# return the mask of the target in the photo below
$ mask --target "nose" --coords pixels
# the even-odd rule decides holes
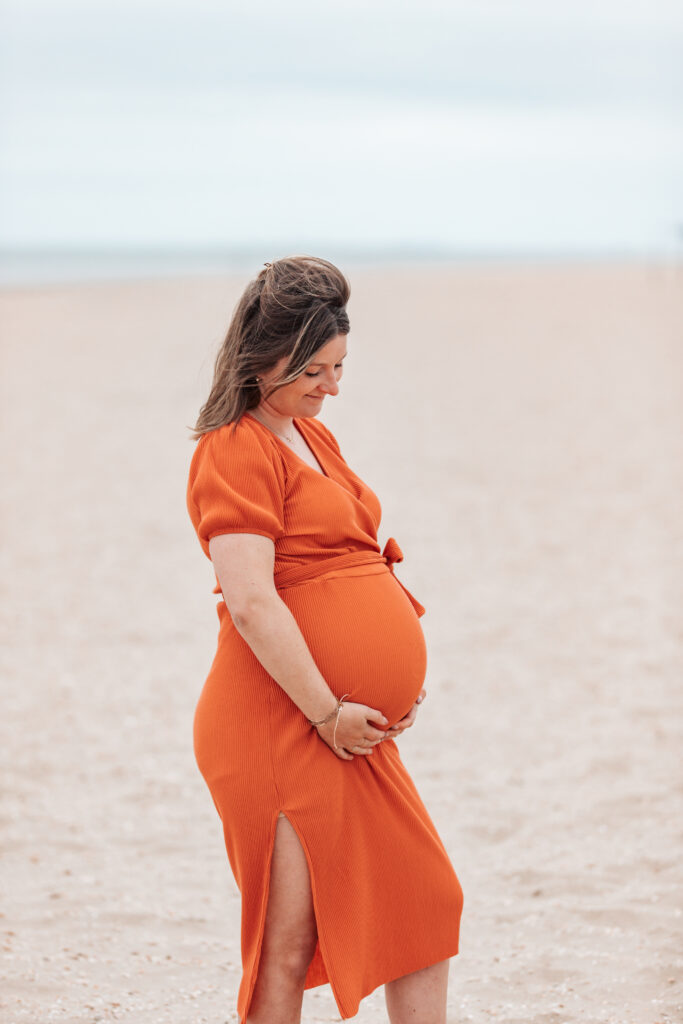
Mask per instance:
[[[339,391],[339,385],[334,373],[328,373],[323,382],[321,382],[323,391],[332,396],[337,395]]]

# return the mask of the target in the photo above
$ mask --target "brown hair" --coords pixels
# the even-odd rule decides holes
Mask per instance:
[[[256,377],[269,371],[284,357],[290,357],[284,371],[269,391],[268,395],[299,377],[317,351],[338,334],[349,334],[349,320],[345,308],[350,295],[350,287],[344,275],[331,263],[321,258],[303,255],[284,258],[265,265],[256,278],[247,285],[233,313],[226,335],[215,360],[213,383],[207,400],[201,408],[191,439],[196,440],[208,431],[239,420],[245,412],[257,406],[262,396]]]

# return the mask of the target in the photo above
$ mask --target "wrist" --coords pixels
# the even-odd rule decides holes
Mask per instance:
[[[324,728],[328,723],[332,729],[332,746],[336,751],[337,747],[336,738],[340,715],[344,705],[344,699],[351,695],[347,693],[342,696],[342,698],[337,700],[336,707],[323,719],[315,721],[308,720],[316,729]]]
[[[335,702],[333,707],[328,711],[315,718],[310,718],[307,716],[308,723],[317,728],[325,725],[331,722],[335,719],[339,712],[342,702],[333,697]]]

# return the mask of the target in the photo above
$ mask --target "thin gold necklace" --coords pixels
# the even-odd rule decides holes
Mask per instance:
[[[287,441],[288,443],[293,444],[295,439],[293,433],[291,437],[290,435],[283,434],[271,427],[258,417],[254,417],[260,422],[279,437]]]
[[[285,434],[281,434],[277,431],[274,431],[277,435],[292,444],[294,443],[294,435],[290,436]]]

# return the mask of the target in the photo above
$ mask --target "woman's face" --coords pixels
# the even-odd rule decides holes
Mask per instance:
[[[258,407],[280,416],[303,418],[317,415],[320,411],[326,395],[336,395],[339,390],[339,383],[343,370],[343,362],[347,349],[347,336],[340,333],[315,352],[305,371],[294,381],[278,389],[267,399],[262,399]],[[288,357],[283,357],[270,372],[262,376],[262,388],[274,382],[287,365]]]

